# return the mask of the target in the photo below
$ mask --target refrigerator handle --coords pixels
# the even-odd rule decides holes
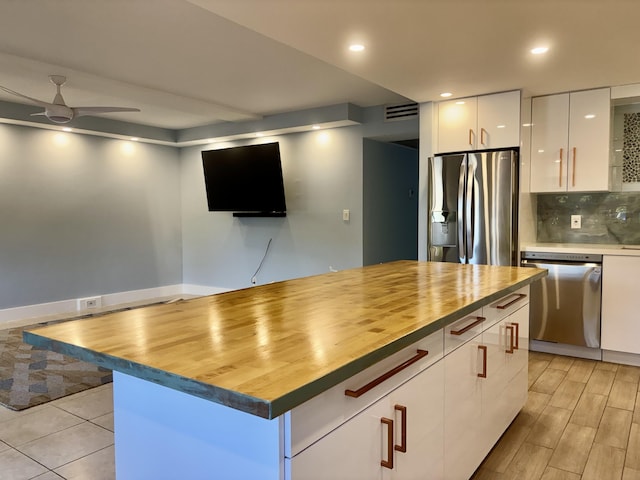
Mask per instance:
[[[457,217],[458,233],[457,237],[458,251],[458,256],[461,264],[466,264],[466,253],[465,230],[465,207],[464,202],[466,171],[466,160],[460,165],[459,186],[457,200],[458,200],[457,211]]]
[[[475,162],[469,161],[466,174],[467,182],[465,198],[466,205],[465,208],[465,230],[466,249],[465,253],[468,262],[472,259],[473,255],[475,238],[474,237],[474,215],[475,211],[474,198],[474,186],[475,170],[476,166]]]

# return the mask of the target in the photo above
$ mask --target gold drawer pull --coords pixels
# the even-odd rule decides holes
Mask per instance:
[[[559,187],[562,187],[562,180],[563,160],[563,148],[560,148],[559,170]]]
[[[504,328],[506,328],[506,330],[509,334],[509,347],[505,349],[506,354],[507,353],[512,354],[514,353],[514,326],[512,325],[508,325]]]
[[[479,316],[475,317],[469,317],[471,320],[471,318],[475,318],[476,320],[462,328],[458,330],[451,330],[449,334],[458,336],[463,334],[468,331],[472,328],[478,325],[483,322],[486,318],[484,317]]]
[[[401,441],[400,445],[395,445],[394,449],[400,452],[406,453],[407,449],[407,407],[402,405],[395,405],[394,408],[395,411],[399,411],[401,414]]]
[[[487,376],[487,346],[481,345],[479,345],[478,348],[483,353],[482,368],[482,372],[477,374],[478,377],[482,378],[486,378]]]
[[[517,297],[505,304],[501,305],[496,305],[495,308],[501,309],[505,309],[509,307],[515,303],[527,297],[527,295],[525,294],[513,294],[506,298],[508,298],[513,296]]]
[[[350,397],[357,398],[364,394],[406,368],[428,355],[429,351],[418,349],[416,355],[373,380],[355,391],[349,389],[345,390],[345,395]]]
[[[387,460],[381,459],[381,466],[389,469],[393,469],[393,447],[394,443],[393,439],[394,433],[394,420],[384,417],[381,418],[381,423],[387,426]]]
[[[515,344],[513,347],[514,350],[518,350],[519,348],[519,323],[515,322],[511,322],[511,324],[514,328],[515,326]]]
[[[573,146],[573,170],[571,173],[571,186],[574,187],[576,186],[576,152],[577,148]]]

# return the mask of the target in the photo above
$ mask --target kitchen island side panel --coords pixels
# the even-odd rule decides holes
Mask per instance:
[[[281,480],[282,444],[280,418],[269,420],[138,378],[114,371],[114,409],[116,476],[118,480],[173,480],[181,478],[193,480],[244,480],[248,479]]]

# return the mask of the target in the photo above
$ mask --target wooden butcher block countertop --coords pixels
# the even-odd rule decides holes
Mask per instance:
[[[466,314],[544,276],[547,271],[530,268],[500,267],[407,261],[400,261],[291,280],[168,304],[157,305],[90,318],[65,322],[25,332],[24,337],[28,343],[65,354],[266,418],[274,418]]]

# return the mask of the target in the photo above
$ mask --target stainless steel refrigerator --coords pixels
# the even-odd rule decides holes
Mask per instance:
[[[507,150],[450,154],[429,158],[429,260],[476,264],[505,265],[517,265],[517,220],[518,150]]]

